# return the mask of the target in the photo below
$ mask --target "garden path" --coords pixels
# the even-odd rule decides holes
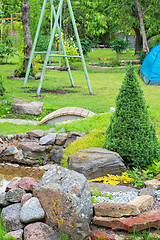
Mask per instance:
[[[7,122],[17,124],[31,124],[35,125],[39,124],[39,121],[32,120],[18,119],[4,119],[0,118],[0,123],[4,123]]]

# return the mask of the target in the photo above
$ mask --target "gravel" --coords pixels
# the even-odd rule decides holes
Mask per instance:
[[[133,191],[125,192],[119,191],[121,192],[106,192],[102,191],[103,194],[107,193],[107,195],[113,195],[113,198],[112,196],[110,200],[109,197],[101,196],[93,196],[95,200],[96,200],[99,202],[95,203],[96,206],[96,204],[101,202],[114,203],[127,203],[135,199],[138,195],[138,191]]]

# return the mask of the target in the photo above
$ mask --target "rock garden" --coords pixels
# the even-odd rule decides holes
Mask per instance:
[[[0,240],[151,240],[160,239],[160,116],[159,112],[160,106],[159,70],[158,63],[160,44],[159,25],[160,21],[159,17],[160,2],[156,0],[151,2],[139,1],[56,0],[43,2],[36,0],[29,1],[4,0],[0,2],[0,152]]]
[[[116,106],[113,113],[107,113],[105,114],[111,116],[110,123],[106,131],[75,132],[71,131],[65,132],[65,127],[75,123],[71,123],[58,126],[57,129],[51,127],[47,130],[36,129],[21,133],[6,135],[0,134],[0,168],[4,177],[11,173],[11,177],[9,181],[2,189],[0,195],[1,218],[5,227],[9,231],[4,239],[12,236],[16,239],[43,239],[87,239],[134,239],[135,235],[142,234],[146,231],[150,232],[150,239],[159,238],[160,216],[160,207],[159,203],[160,187],[160,180],[158,162],[153,164],[153,160],[158,159],[158,140],[152,123],[149,119],[149,117],[142,93],[134,74],[134,68],[130,66],[127,72],[116,102]],[[124,119],[128,125],[127,121],[131,121],[130,128],[127,127],[127,138],[124,126]],[[133,111],[138,101],[143,110]],[[135,100],[130,103],[128,99],[132,94],[137,97],[130,97]],[[148,171],[146,170],[140,171],[139,169],[149,165]],[[76,125],[82,122],[83,125],[84,120],[75,120]],[[96,120],[97,116],[93,115],[90,119]],[[116,142],[121,138],[123,132],[123,141]],[[92,142],[95,137],[99,144]],[[140,145],[142,149],[138,149],[136,142]],[[99,117],[104,118],[102,113]],[[139,95],[134,94],[139,91]],[[132,146],[131,142],[135,142]],[[125,89],[127,87],[127,94]]]

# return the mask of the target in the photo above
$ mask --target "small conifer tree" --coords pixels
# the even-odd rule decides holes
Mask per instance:
[[[150,119],[149,114],[147,108],[146,102],[143,96],[143,92],[136,77],[134,68],[131,64],[126,72],[123,82],[118,95],[116,99],[116,109],[112,116],[111,115],[110,124],[106,131],[106,135],[105,144],[107,149],[113,151],[118,152],[124,160],[125,164],[138,167],[143,167],[153,162],[154,159],[158,157],[159,147],[155,129]]]

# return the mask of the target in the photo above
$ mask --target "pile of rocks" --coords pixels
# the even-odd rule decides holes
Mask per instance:
[[[93,207],[91,199],[90,185],[88,183],[87,179],[103,176],[108,173],[113,174],[120,174],[126,170],[123,160],[118,154],[104,149],[96,148],[91,148],[87,150],[81,150],[72,155],[68,159],[69,170],[56,165],[61,163],[65,147],[83,135],[76,133],[55,133],[51,130],[45,132],[41,130],[34,130],[26,133],[13,135],[0,135],[0,159],[1,163],[14,163],[23,164],[29,166],[33,169],[40,164],[44,164],[43,169],[48,169],[45,164],[50,163],[49,170],[45,172],[42,178],[39,182],[30,177],[20,178],[16,178],[7,186],[6,191],[0,194],[0,207],[2,210],[1,217],[13,236],[17,239],[30,239],[38,240],[49,239],[60,239],[59,233],[69,233],[69,239],[89,239],[89,235],[94,240],[100,234],[97,230],[90,235],[90,229],[89,224],[91,223],[97,226],[108,228],[117,229],[133,232],[133,224],[136,232],[151,227],[160,228],[160,208],[158,207],[153,211],[143,213],[143,211],[154,204],[155,195],[154,197],[155,190],[160,189],[160,176],[153,180],[145,182],[147,189],[142,189],[137,197],[129,203],[99,203]],[[116,234],[110,236],[103,233],[106,239],[116,239]]]
[[[44,240],[48,239],[56,240],[60,239],[59,232],[68,234],[70,239],[88,239],[90,234],[89,224],[93,215],[93,207],[91,199],[91,195],[87,179],[82,174],[66,169],[55,164],[51,170],[45,173],[39,183],[34,179],[29,177],[19,178],[14,178],[6,188],[6,191],[0,194],[0,207],[2,208],[1,217],[7,228],[11,232],[6,235],[13,235],[17,239],[22,239],[23,235],[25,240]]]
[[[89,237],[94,240],[98,236],[102,236],[103,234],[104,239],[118,239],[116,234],[109,235],[104,232],[94,231],[90,234],[90,229],[89,225],[92,221],[92,225],[119,230],[123,230],[127,232],[137,232],[144,229],[152,227],[156,228],[160,228],[160,208],[143,213],[143,211],[154,204],[154,198],[151,188],[155,190],[160,188],[160,180],[158,175],[156,180],[148,181],[145,183],[147,187],[139,192],[140,195],[130,202],[125,204],[119,203],[99,203],[93,207],[91,200],[91,194],[88,182],[84,175],[68,169],[64,169],[64,168],[54,164],[51,169],[44,173],[42,179],[38,182],[34,179],[30,177],[18,178],[19,177],[13,179],[6,188],[6,191],[0,194],[0,207],[2,210],[1,217],[6,226],[11,232],[9,234],[13,236],[17,239],[23,239],[28,240],[32,239],[36,240],[51,239],[60,239],[59,233],[69,233],[69,239],[89,239]]]

